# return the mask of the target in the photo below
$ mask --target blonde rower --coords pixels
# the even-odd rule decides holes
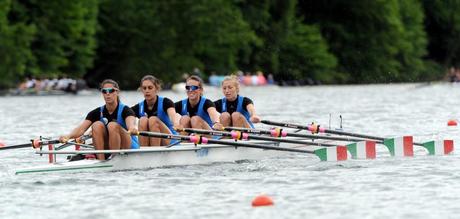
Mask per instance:
[[[214,102],[216,106],[217,111],[221,113],[220,120],[223,126],[232,126],[239,127],[254,128],[253,123],[257,123],[260,122],[260,118],[257,114],[253,103],[251,99],[239,95],[239,81],[235,75],[225,77],[222,83],[222,90],[225,97]]]

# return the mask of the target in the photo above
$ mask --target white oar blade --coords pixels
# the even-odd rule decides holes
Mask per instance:
[[[351,154],[353,159],[375,159],[376,157],[376,142],[374,141],[360,141],[362,142],[357,142],[350,144],[347,145],[347,148],[350,153]]]
[[[402,136],[404,137],[399,137],[390,139],[386,139],[384,140],[384,144],[389,150],[391,155],[397,157],[411,157],[414,155],[413,148],[413,137],[411,136]]]
[[[446,155],[452,153],[454,149],[454,141],[452,140],[440,140],[436,141],[431,141],[423,143],[423,147],[425,147],[428,151],[429,155]]]
[[[340,161],[347,160],[347,148],[344,146],[338,146],[334,147],[327,147],[315,150],[314,153],[319,157],[321,161]]]

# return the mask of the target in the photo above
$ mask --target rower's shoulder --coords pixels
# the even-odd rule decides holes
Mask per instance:
[[[126,105],[125,105],[122,110],[122,114],[125,116],[128,116],[135,115],[134,110],[130,107]]]
[[[167,97],[163,97],[163,102],[166,103],[170,103],[175,104],[175,102],[171,99]]]
[[[215,99],[214,104],[221,104],[222,102],[222,98],[220,98],[216,100]]]
[[[205,104],[206,106],[210,105],[208,106],[214,106],[215,105],[213,101],[207,98],[206,97]]]
[[[243,96],[243,103],[248,104],[253,103],[252,99],[248,98],[250,97]]]
[[[101,109],[100,105],[99,107],[95,108],[87,113],[89,114],[87,115],[92,114],[98,114],[99,116]],[[102,109],[105,110],[105,108]]]

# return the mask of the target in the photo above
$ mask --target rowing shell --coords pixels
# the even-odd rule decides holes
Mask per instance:
[[[205,164],[217,162],[232,162],[240,160],[255,160],[280,154],[280,151],[268,150],[263,150],[255,148],[228,146],[230,145],[221,145],[213,144],[196,146],[189,143],[183,143],[179,146],[167,147],[143,147],[139,149],[115,150],[105,152],[114,154],[110,160],[103,161],[97,160],[85,160],[60,162],[16,170],[15,174],[68,171],[95,171],[99,170],[112,171],[116,171],[154,168],[168,166],[193,165],[200,164]],[[36,153],[47,154],[92,154],[95,152],[89,151],[43,151]],[[274,145],[274,142],[264,142],[258,141],[257,143],[261,144]]]

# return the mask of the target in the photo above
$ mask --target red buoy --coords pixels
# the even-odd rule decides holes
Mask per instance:
[[[0,139],[0,147],[3,147],[7,145],[2,141],[4,140]]]
[[[253,207],[268,206],[274,205],[272,198],[266,195],[259,195],[253,199],[252,204]]]
[[[457,126],[457,121],[453,119],[452,119],[448,121],[447,124],[449,126]]]

